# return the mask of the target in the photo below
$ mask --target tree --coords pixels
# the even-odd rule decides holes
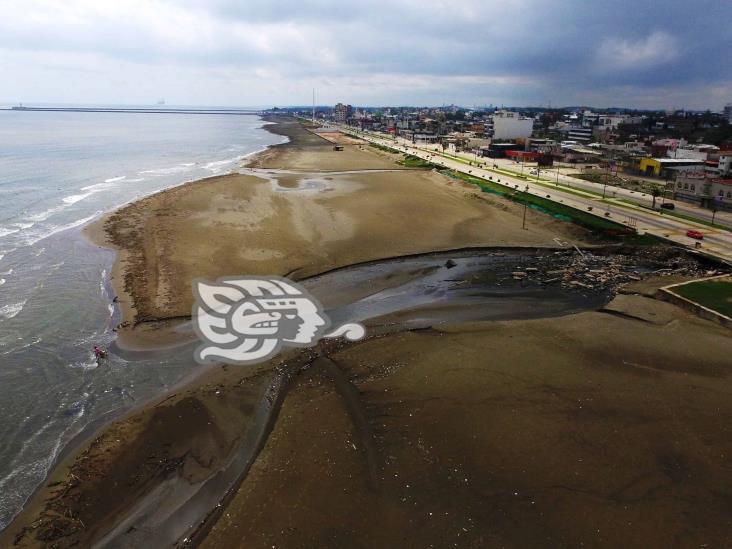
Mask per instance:
[[[661,192],[656,186],[654,186],[651,193],[653,198],[652,207],[652,209],[655,209],[656,201],[657,197],[660,196]]]

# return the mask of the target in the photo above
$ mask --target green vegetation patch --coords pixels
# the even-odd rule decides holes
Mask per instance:
[[[721,279],[695,282],[672,288],[673,292],[683,297],[728,317],[732,318],[732,278]]]
[[[437,168],[438,166],[430,162],[415,156],[411,155],[405,155],[403,160],[398,161],[398,163],[406,167],[413,168],[419,168],[430,169]]]
[[[627,244],[652,245],[660,243],[656,238],[648,235],[638,235],[627,227],[611,220],[600,218],[596,216],[551,200],[520,191],[515,191],[508,187],[500,184],[450,170],[442,170],[441,173],[452,178],[462,180],[480,187],[482,191],[499,195],[522,204],[526,204],[533,209],[545,213],[563,221],[572,222],[579,225],[607,236],[615,236],[622,237]]]
[[[381,151],[389,153],[393,153],[397,152],[396,150],[390,147],[388,147],[375,143],[369,143],[369,146]]]

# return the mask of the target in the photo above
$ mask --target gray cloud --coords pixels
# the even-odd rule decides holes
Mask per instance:
[[[468,104],[581,104],[663,107],[719,108],[732,98],[732,65],[727,59],[732,43],[728,25],[732,17],[732,6],[725,2],[668,0],[664,2],[620,0],[604,2],[572,0],[556,3],[527,0],[477,1],[377,0],[348,3],[331,1],[201,0],[158,1],[0,0],[0,70],[12,76],[0,91],[2,100],[106,102],[149,101],[161,96],[178,103],[275,104],[305,103],[314,86],[324,102],[345,101],[358,104],[434,104],[449,102]]]

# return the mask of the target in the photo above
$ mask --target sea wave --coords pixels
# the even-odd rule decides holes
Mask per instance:
[[[0,227],[0,237],[7,236],[11,234],[13,234],[20,231],[20,228]]]
[[[10,249],[4,250],[0,250],[0,260],[1,260],[7,255],[10,253],[14,252],[17,248],[12,248]],[[0,274],[5,274],[3,275],[9,274],[13,271],[12,270],[11,268],[10,271],[3,273],[0,272]]]
[[[105,183],[111,183],[119,181],[126,179],[126,176],[117,176],[119,177],[115,177],[109,178],[104,180]]]
[[[84,191],[88,191],[87,196],[116,186],[114,183],[105,182],[99,183],[91,185],[84,187],[80,190]]]
[[[240,155],[235,157],[217,161],[213,161],[206,164],[201,167],[215,174],[221,173],[226,167],[236,163],[242,160],[245,156]]]
[[[137,173],[141,175],[145,174],[155,176],[161,176],[168,175],[190,171],[196,165],[189,163],[185,163],[172,166],[173,167],[145,170]]]
[[[21,302],[10,304],[0,307],[0,319],[10,319],[16,316],[21,312],[27,301],[28,300],[22,300]]]
[[[80,369],[84,371],[92,370],[98,368],[99,364],[96,358],[93,353],[89,353],[85,360],[74,362],[69,364],[69,367],[75,369]],[[83,414],[83,407],[82,409],[82,416]]]
[[[36,222],[19,222],[17,223],[12,223],[5,227],[0,227],[0,237],[11,235],[32,227]]]
[[[34,215],[28,216],[28,220],[36,222],[44,221],[52,215],[68,206],[62,203],[62,205],[56,206]]]
[[[23,243],[26,245],[33,245],[57,233],[77,227],[90,221],[103,212],[99,210],[94,213],[94,214],[67,224],[48,227],[43,233],[38,233],[32,236]]]
[[[71,195],[63,198],[62,201],[65,203],[70,205],[80,201],[95,193],[91,192],[88,192],[83,194]]]
[[[9,350],[0,353],[0,356],[2,356],[17,352],[26,349],[39,343],[42,341],[42,337],[38,337],[29,343],[26,343],[17,347],[12,348]]]

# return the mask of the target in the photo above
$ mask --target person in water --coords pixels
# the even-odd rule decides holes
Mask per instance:
[[[95,345],[93,350],[94,350],[95,357],[98,359],[106,358],[107,354],[105,350],[102,349]]]

